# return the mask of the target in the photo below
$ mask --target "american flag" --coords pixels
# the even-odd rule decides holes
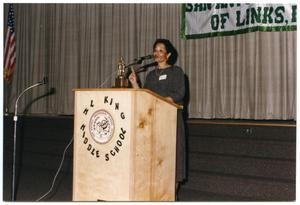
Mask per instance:
[[[9,4],[8,22],[7,25],[7,32],[5,44],[5,48],[4,65],[4,79],[9,83],[10,83],[12,79],[12,75],[14,71],[16,64],[16,53],[15,34],[15,22],[14,17],[13,4]]]

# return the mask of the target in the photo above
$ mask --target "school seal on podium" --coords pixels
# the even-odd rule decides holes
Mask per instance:
[[[90,119],[89,128],[90,134],[92,138],[93,138],[95,142],[102,144],[108,143],[112,138],[113,136],[115,127],[113,118],[112,117],[106,110],[101,109],[93,113],[93,114]]]

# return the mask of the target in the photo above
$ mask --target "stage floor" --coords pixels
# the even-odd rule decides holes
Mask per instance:
[[[18,178],[16,198],[16,201],[23,202],[31,202],[36,201],[45,194],[49,191],[52,184],[53,179],[56,173],[56,171],[38,168],[30,167],[22,167]],[[54,186],[51,192],[47,196],[40,200],[44,202],[72,202],[72,175],[67,172],[60,172],[57,178]],[[200,198],[202,201],[211,200],[207,195],[203,194],[203,196],[199,195],[199,192],[195,192],[182,188],[179,192],[179,201],[199,201]],[[11,197],[10,193],[11,187],[11,176],[3,179],[3,201],[11,201]],[[7,176],[11,175],[11,168],[7,167],[3,171],[8,174],[5,175]]]

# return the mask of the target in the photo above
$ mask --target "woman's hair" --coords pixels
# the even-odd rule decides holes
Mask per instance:
[[[157,44],[160,43],[164,44],[166,49],[167,53],[171,53],[170,57],[168,58],[167,63],[170,65],[174,65],[177,60],[178,55],[177,51],[170,41],[167,39],[157,39],[153,45],[153,50],[154,50]]]

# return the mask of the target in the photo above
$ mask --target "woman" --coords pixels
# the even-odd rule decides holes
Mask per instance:
[[[174,65],[177,59],[177,52],[169,40],[165,39],[157,39],[153,46],[153,57],[157,64],[157,68],[152,71],[147,75],[145,83],[144,88],[148,89],[166,98],[166,100],[182,105],[184,100],[185,92],[185,80],[184,73],[180,67]],[[183,118],[181,109],[179,110],[177,120],[177,134],[176,157],[176,189],[178,192],[179,183],[184,181],[186,176],[186,171],[185,136],[185,132]],[[137,82],[137,78],[134,72],[130,74],[129,79],[131,83],[133,88],[140,88]]]

